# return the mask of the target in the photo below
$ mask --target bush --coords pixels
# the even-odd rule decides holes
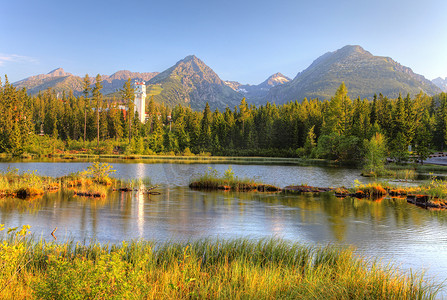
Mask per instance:
[[[93,162],[95,163],[91,163],[89,167],[85,170],[80,173],[81,177],[88,177],[92,178],[95,182],[101,184],[110,185],[112,182],[110,178],[108,177],[117,170],[113,170],[113,166],[108,164],[109,163],[105,163]]]
[[[186,147],[183,152],[182,155],[185,156],[193,156],[195,155],[191,152],[189,147]]]

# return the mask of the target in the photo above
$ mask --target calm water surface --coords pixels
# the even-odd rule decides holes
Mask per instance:
[[[440,282],[447,278],[447,212],[432,212],[407,204],[405,199],[387,199],[377,202],[354,199],[338,199],[330,195],[314,196],[248,193],[210,192],[191,191],[187,188],[190,178],[205,171],[210,165],[221,173],[228,168],[227,164],[124,164],[113,163],[117,177],[126,179],[150,177],[153,183],[161,185],[159,196],[150,196],[137,193],[110,192],[105,199],[96,200],[73,197],[70,193],[58,192],[30,201],[11,199],[0,199],[0,223],[10,227],[29,224],[36,235],[51,241],[50,233],[55,227],[60,241],[69,238],[80,241],[95,238],[99,241],[113,243],[140,238],[159,241],[210,238],[225,238],[246,237],[257,238],[274,236],[310,244],[339,243],[356,247],[361,254],[374,257],[380,257],[405,269],[426,270],[426,274]],[[306,183],[317,186],[351,186],[354,180],[368,180],[359,176],[359,170],[347,169],[291,166],[233,165],[233,172],[240,177],[257,177],[263,181],[283,187],[290,184]],[[0,170],[5,171],[8,166],[22,170],[36,170],[43,175],[59,176],[86,169],[89,163],[0,163]]]

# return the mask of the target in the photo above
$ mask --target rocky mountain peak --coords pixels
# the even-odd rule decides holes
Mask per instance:
[[[51,77],[55,77],[66,76],[73,75],[70,73],[66,73],[63,68],[59,68],[61,67],[58,68],[53,70],[46,75],[50,75]]]
[[[365,50],[365,49],[358,45],[347,45],[331,53],[337,54],[336,53],[347,55],[359,54],[361,55],[374,56],[369,52]]]
[[[189,55],[187,56],[182,60],[179,62],[184,62],[197,61],[201,61],[194,55]]]
[[[266,83],[270,86],[274,86],[285,83],[290,81],[291,79],[281,73],[278,72],[270,76],[265,82]]]

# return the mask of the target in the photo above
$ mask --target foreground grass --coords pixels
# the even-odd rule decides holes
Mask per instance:
[[[61,244],[37,242],[26,237],[26,228],[16,234],[14,230],[3,240],[0,256],[0,291],[2,299],[194,299],[296,299],[300,298],[317,299],[433,299],[438,288],[423,280],[422,276],[406,274],[374,261],[357,257],[351,249],[343,249],[332,246],[323,247],[309,246],[274,239],[254,240],[241,239],[222,241],[201,240],[196,242],[159,244],[145,241],[123,243],[119,245],[79,244],[68,242]]]

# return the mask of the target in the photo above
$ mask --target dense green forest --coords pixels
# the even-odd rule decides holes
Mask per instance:
[[[120,109],[119,105],[129,105],[133,100],[133,89],[129,79],[114,99],[103,98],[100,79],[91,90],[88,75],[84,79],[84,94],[76,97],[73,93],[59,95],[50,89],[30,97],[25,90],[18,90],[5,78],[5,82],[0,84],[0,151],[18,155],[25,153],[44,155],[53,152],[68,150],[95,153],[152,154],[160,153],[182,155],[209,153],[213,155],[272,156],[322,158],[346,162],[375,161],[374,155],[381,158],[387,156],[401,162],[409,159],[411,145],[412,157],[425,158],[431,151],[445,149],[447,136],[447,93],[431,97],[421,93],[412,98],[408,95],[390,99],[379,94],[372,99],[350,99],[347,95],[347,88],[343,82],[331,99],[322,101],[316,99],[291,102],[283,105],[268,104],[257,107],[250,105],[243,98],[239,106],[221,111],[211,111],[208,104],[203,111],[193,111],[190,107],[178,106],[172,108],[157,104],[150,97],[147,102],[148,121],[144,124],[138,121],[131,106],[130,115],[127,110]]]

